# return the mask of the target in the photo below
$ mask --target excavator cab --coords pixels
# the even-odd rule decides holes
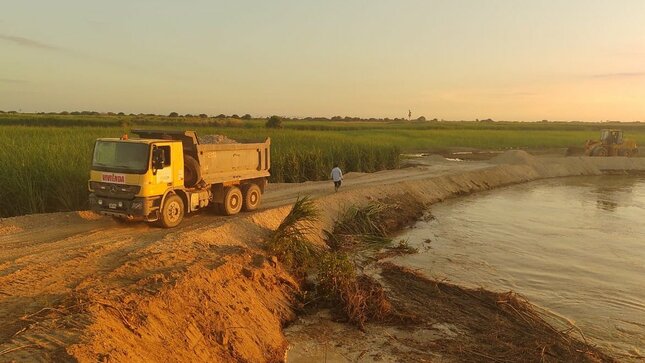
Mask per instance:
[[[623,142],[623,132],[620,130],[613,130],[605,129],[601,131],[601,142],[605,145],[613,145],[622,144]]]

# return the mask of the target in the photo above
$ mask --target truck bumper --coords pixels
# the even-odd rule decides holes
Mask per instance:
[[[127,200],[98,196],[92,193],[89,196],[90,209],[100,214],[118,217],[133,220],[154,221],[158,219],[157,210],[158,212],[161,199],[160,197],[145,198],[141,197],[135,198],[131,200]]]

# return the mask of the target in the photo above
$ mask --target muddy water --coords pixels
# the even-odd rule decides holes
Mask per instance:
[[[469,286],[480,286],[495,290],[513,290],[527,297],[531,302],[573,322],[583,331],[587,339],[609,351],[622,360],[635,360],[645,355],[645,178],[605,176],[597,177],[552,179],[514,186],[447,201],[432,207],[433,220],[420,222],[401,236],[420,249],[420,253],[394,259],[398,263],[421,269],[425,274]]]

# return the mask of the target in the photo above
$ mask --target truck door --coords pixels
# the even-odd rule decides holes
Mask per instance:
[[[171,147],[168,145],[155,145],[156,152],[153,153],[153,157],[157,157],[161,159],[161,164],[164,167],[156,170],[155,181],[156,184],[164,184],[168,186],[172,186],[173,180],[172,166]]]

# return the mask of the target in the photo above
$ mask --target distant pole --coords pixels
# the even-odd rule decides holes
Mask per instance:
[[[411,111],[412,110],[409,110],[408,115],[408,120],[411,120],[411,114],[412,116]]]

